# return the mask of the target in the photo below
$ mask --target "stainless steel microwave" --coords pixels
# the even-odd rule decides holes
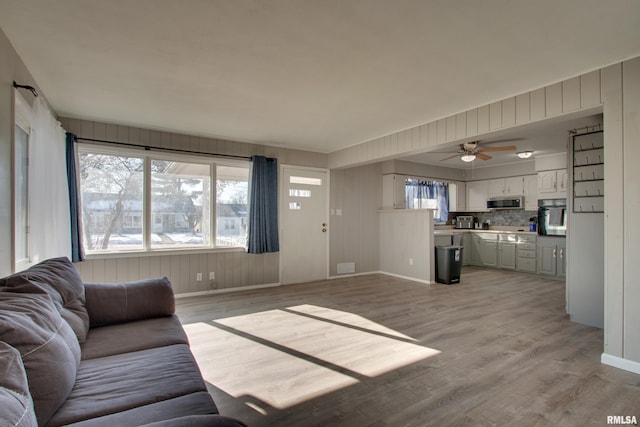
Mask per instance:
[[[524,197],[520,196],[518,197],[509,197],[491,198],[487,200],[487,209],[493,210],[506,209],[524,209]]]

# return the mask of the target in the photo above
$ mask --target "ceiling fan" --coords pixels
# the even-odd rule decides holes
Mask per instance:
[[[479,147],[480,141],[473,141],[460,144],[460,148],[456,154],[441,159],[442,162],[459,156],[462,161],[467,162],[471,162],[478,158],[482,160],[489,160],[493,157],[483,153],[490,152],[511,151],[516,150],[516,146],[486,147]],[[498,142],[507,142],[505,141],[495,141]],[[506,141],[513,141],[514,139]]]

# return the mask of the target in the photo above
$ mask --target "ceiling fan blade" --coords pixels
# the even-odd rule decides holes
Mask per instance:
[[[446,157],[440,160],[440,161],[444,161],[460,156],[460,154],[458,153],[456,154],[455,154],[451,156]]]
[[[478,152],[492,152],[507,151],[516,150],[516,146],[504,146],[500,147],[486,147],[478,149]]]
[[[488,160],[492,159],[492,157],[488,155],[478,152],[477,154],[476,152],[476,157],[477,157],[483,160]]]

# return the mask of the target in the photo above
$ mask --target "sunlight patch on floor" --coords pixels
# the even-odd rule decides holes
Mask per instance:
[[[359,381],[349,376],[240,336],[205,323],[195,323],[185,326],[191,344],[191,348],[206,381],[234,397],[245,398],[252,405],[259,407],[268,412],[269,407],[283,409],[308,400],[356,383]]]
[[[194,355],[207,382],[229,394],[266,411],[270,407],[282,409],[357,383],[360,376],[377,376],[439,354],[438,350],[409,342],[412,338],[355,314],[311,305],[302,305],[280,310],[273,310],[185,325]]]
[[[418,341],[411,337],[401,333],[353,313],[307,304],[287,308],[287,310],[322,318],[332,321],[341,323],[372,331],[413,341]]]

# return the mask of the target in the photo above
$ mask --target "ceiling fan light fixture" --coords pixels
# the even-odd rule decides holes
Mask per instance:
[[[471,153],[466,153],[461,156],[461,160],[465,162],[471,162],[475,160],[476,159],[476,155]]]
[[[527,159],[529,158],[533,155],[533,151],[529,151],[524,151],[516,153],[517,156],[522,159]]]

